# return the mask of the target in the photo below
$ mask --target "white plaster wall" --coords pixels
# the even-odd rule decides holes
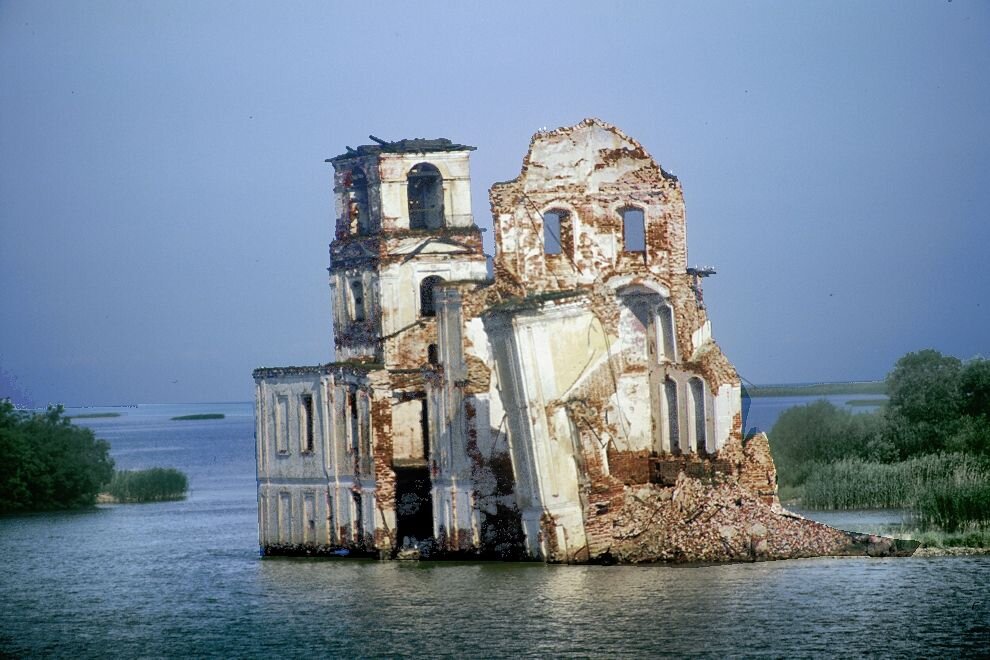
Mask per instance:
[[[395,403],[392,407],[392,427],[393,453],[395,459],[418,459],[429,458],[424,456],[424,448],[421,419],[422,411],[422,400],[416,399]]]
[[[600,162],[600,151],[626,149],[633,153],[638,147],[634,142],[596,124],[582,124],[568,133],[546,136],[533,145],[530,158],[530,163],[538,163],[540,167],[530,167],[525,189],[534,191],[566,185],[587,187],[589,192],[597,192],[601,186],[614,184],[628,174],[641,168],[644,164],[641,160],[629,157],[616,159],[612,166],[596,169],[595,165]]]
[[[452,259],[444,254],[435,259],[430,259],[427,253],[403,263],[392,263],[382,268],[380,282],[382,321],[382,335],[392,335],[420,320],[420,284],[428,276],[438,276],[447,281],[470,280],[483,280],[487,278],[487,270],[483,255],[471,255],[471,259]],[[418,239],[417,245],[422,244],[424,239]],[[386,356],[388,364],[393,358]]]
[[[737,385],[723,384],[713,398],[714,418],[714,435],[716,442],[715,450],[721,449],[730,438],[734,416],[741,413],[741,387]]]
[[[706,320],[700,327],[693,331],[692,336],[692,350],[696,352],[702,348],[706,343],[712,340],[712,330],[710,321]]]
[[[622,374],[618,379],[616,391],[610,398],[605,414],[609,423],[615,423],[620,430],[618,436],[612,439],[618,450],[625,451],[651,450],[653,446],[653,408],[649,378],[647,372]]]
[[[596,347],[585,342],[583,352],[576,343],[573,350],[561,350],[561,338],[581,332],[587,336],[589,313],[576,305],[546,309],[542,315],[517,316],[510,322],[492,324],[491,342],[497,359],[499,384],[508,415],[509,441],[516,479],[517,502],[520,507],[528,551],[535,556],[546,556],[546,544],[540,540],[540,521],[543,515],[553,516],[559,526],[558,547],[572,553],[585,545],[583,519],[574,451],[575,445],[574,431],[564,409],[556,399],[581,376],[582,368],[570,369],[573,364],[586,365],[594,358]],[[558,366],[571,375],[559,379]]]

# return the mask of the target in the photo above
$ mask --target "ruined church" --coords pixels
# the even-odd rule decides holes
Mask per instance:
[[[710,271],[688,268],[682,186],[634,140],[600,119],[588,119],[576,125],[534,135],[517,178],[491,186],[495,255],[487,258],[471,210],[469,157],[474,148],[445,139],[378,140],[331,158],[336,206],[329,270],[335,362],[313,366],[261,368],[254,371],[260,544],[263,554],[529,559],[557,562],[724,561],[851,553],[889,554],[898,551],[891,540],[859,537],[786,513],[777,502],[775,472],[766,435],[743,438],[740,378],[715,341],[701,295],[700,278]]]

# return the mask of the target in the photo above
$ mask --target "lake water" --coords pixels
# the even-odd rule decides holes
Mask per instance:
[[[0,517],[0,656],[145,657],[305,657],[434,656],[441,657],[563,657],[746,656],[805,657],[846,655],[923,656],[986,655],[990,650],[990,557],[915,559],[822,559],[696,567],[664,566],[582,567],[487,563],[479,564],[259,558],[258,553],[252,404],[147,405],[120,409],[121,418],[78,420],[111,442],[118,468],[176,466],[190,476],[190,495],[186,501],[140,505],[103,505],[92,511]],[[203,412],[224,412],[223,421],[170,421],[171,416]]]

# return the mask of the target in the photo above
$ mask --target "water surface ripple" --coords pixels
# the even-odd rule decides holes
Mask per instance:
[[[251,414],[232,414],[220,422],[169,423],[160,416],[202,411],[188,406],[179,411],[137,411],[123,418],[86,423],[112,442],[121,466],[173,465],[189,473],[193,492],[185,502],[101,507],[87,512],[0,517],[0,655],[100,657],[362,657],[385,656],[479,657],[584,657],[723,656],[816,657],[841,655],[898,657],[980,655],[990,651],[990,557],[882,559],[820,559],[698,567],[575,567],[534,564],[467,564],[258,558]]]

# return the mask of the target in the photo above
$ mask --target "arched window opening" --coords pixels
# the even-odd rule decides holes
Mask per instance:
[[[436,229],[444,226],[443,189],[443,180],[439,171],[435,166],[428,163],[420,163],[412,168],[407,176],[408,188],[408,205],[410,229]]]
[[[370,232],[370,218],[368,204],[368,184],[366,176],[362,170],[356,168],[351,174],[348,195],[349,230],[351,234],[365,234]]]
[[[663,304],[658,307],[657,314],[660,333],[660,353],[658,357],[660,361],[676,362],[673,311],[671,307],[667,304]]]
[[[697,453],[702,454],[707,453],[706,440],[706,424],[704,384],[700,378],[694,377],[689,380],[689,384],[692,402],[693,425],[694,445]]]
[[[437,284],[443,281],[443,278],[436,276],[430,276],[423,279],[420,285],[420,315],[424,317],[432,317],[436,315],[436,311],[434,289]]]
[[[353,319],[356,321],[364,321],[366,317],[365,310],[363,285],[360,280],[353,280],[351,283],[353,310]]]
[[[571,252],[572,232],[570,215],[566,210],[554,209],[543,213],[543,241],[545,254],[554,255]]]
[[[623,238],[624,250],[627,252],[645,252],[645,220],[643,210],[636,208],[625,208],[620,211],[622,216],[623,224]]]
[[[680,454],[680,444],[678,410],[677,383],[670,378],[666,378],[664,384],[664,391],[666,407],[667,426],[669,449],[672,454]]]
[[[427,352],[428,352],[428,363],[431,365],[438,365],[438,348],[437,344],[429,344]]]

